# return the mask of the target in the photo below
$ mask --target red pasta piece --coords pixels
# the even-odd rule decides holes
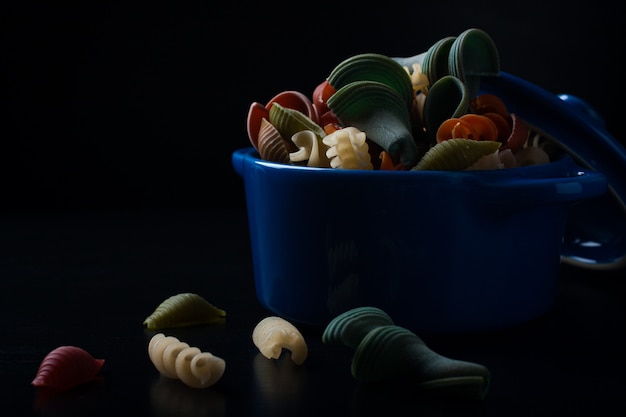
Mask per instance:
[[[473,110],[477,114],[494,113],[498,114],[508,121],[509,119],[509,114],[508,110],[506,106],[498,96],[491,94],[483,94],[476,97],[472,100],[470,104]]]
[[[38,369],[36,376],[31,384],[37,387],[48,387],[63,391],[93,380],[99,372],[104,363],[104,359],[96,359],[89,353],[81,348],[73,346],[61,346],[48,353],[42,361]]]

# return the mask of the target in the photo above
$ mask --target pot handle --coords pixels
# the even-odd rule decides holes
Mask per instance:
[[[505,181],[478,180],[481,184],[477,187],[483,198],[492,202],[500,202],[506,204],[517,204],[531,206],[570,203],[603,195],[609,189],[606,177],[603,173],[583,169],[573,164],[571,169],[566,175],[557,177],[511,178]]]
[[[506,103],[510,113],[515,113],[526,122],[556,140],[568,153],[587,168],[604,173],[614,196],[622,207],[626,207],[626,184],[623,173],[626,168],[626,148],[606,131],[604,124],[591,108],[570,96],[564,95],[558,96],[523,79],[502,71],[498,77],[481,77],[481,92],[495,94]]]

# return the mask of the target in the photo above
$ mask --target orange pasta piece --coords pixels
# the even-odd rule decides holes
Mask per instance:
[[[341,127],[333,123],[329,123],[323,126],[324,132],[328,135],[340,129],[341,129]]]
[[[401,164],[394,166],[393,163],[392,159],[388,152],[387,152],[383,150],[380,154],[380,158],[381,162],[379,170],[404,170],[404,168]]]
[[[450,139],[465,139],[495,141],[498,137],[498,130],[494,122],[488,117],[482,115],[472,114],[466,114],[458,118],[452,118],[445,121],[441,124],[436,134],[437,142]]]
[[[473,99],[470,104],[474,112],[478,114],[491,113],[496,113],[502,116],[506,120],[508,119],[509,113],[505,105],[499,97],[495,95],[491,94],[481,94]]]
[[[498,130],[495,124],[490,118],[483,115],[475,114],[466,114],[460,117],[461,121],[468,123],[472,132],[472,137],[469,139],[495,141],[498,137]]]

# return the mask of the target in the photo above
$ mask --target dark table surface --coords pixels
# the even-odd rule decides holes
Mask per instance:
[[[3,213],[0,219],[0,270],[2,286],[1,300],[4,334],[0,349],[0,396],[3,414],[21,415],[65,416],[132,415],[140,416],[313,415],[361,415],[382,406],[392,414],[431,416],[525,416],[626,415],[626,368],[624,331],[626,322],[626,282],[623,271],[590,271],[562,265],[557,301],[546,315],[527,324],[489,333],[422,337],[430,348],[448,357],[481,363],[489,368],[493,380],[484,401],[468,401],[422,394],[407,384],[362,384],[353,378],[350,371],[352,351],[345,347],[322,344],[322,329],[298,325],[310,348],[306,363],[296,367],[285,352],[277,361],[262,357],[250,338],[254,327],[262,318],[273,314],[258,303],[255,294],[246,212],[242,209],[114,212]],[[166,297],[183,292],[195,292],[228,313],[224,323],[163,331],[226,360],[226,369],[221,379],[208,389],[198,390],[160,376],[147,356],[147,345],[154,332],[144,328],[143,321]],[[97,379],[57,395],[30,385],[43,358],[53,349],[63,345],[75,345],[106,361]]]

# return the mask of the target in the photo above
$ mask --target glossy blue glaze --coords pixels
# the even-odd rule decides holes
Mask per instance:
[[[337,314],[357,306],[368,305],[379,307],[390,314],[397,324],[418,332],[460,332],[490,330],[524,322],[543,314],[554,301],[567,212],[574,203],[606,194],[607,184],[604,174],[583,169],[568,156],[549,164],[503,170],[446,172],[440,171],[358,171],[288,166],[260,160],[254,148],[236,150],[232,156],[233,168],[244,179],[257,295],[263,305],[278,315],[295,322],[324,326]]]
[[[531,125],[556,140],[575,161],[585,168],[603,173],[607,178],[610,193],[595,200],[576,205],[570,214],[567,224],[565,239],[562,252],[564,261],[583,267],[594,268],[620,268],[626,266],[626,148],[607,132],[604,122],[599,114],[581,98],[565,94],[555,95],[527,81],[502,71],[499,77],[484,77],[481,82],[481,90],[486,93],[496,94],[505,102],[509,111],[517,114]]]

